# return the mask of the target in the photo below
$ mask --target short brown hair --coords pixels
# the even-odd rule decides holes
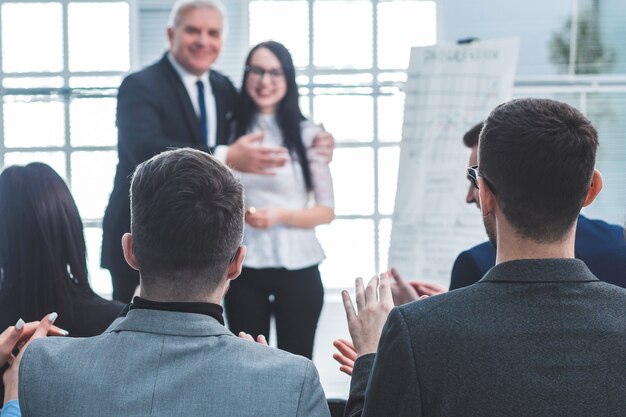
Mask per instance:
[[[193,149],[186,148],[164,152],[139,165],[133,174],[131,186],[131,230],[133,235],[134,253],[143,277],[165,278],[169,275],[192,280],[196,277],[205,280],[207,289],[215,289],[225,275],[228,264],[241,242],[243,230],[243,188],[239,181],[226,166],[208,154]]]
[[[548,243],[561,240],[576,220],[588,191],[593,173],[598,142],[597,132],[589,120],[577,110],[567,104],[547,99],[526,98],[514,100],[503,104],[494,109],[486,120],[480,135],[478,159],[480,172],[492,186],[495,197],[504,215],[521,236]]]
[[[479,141],[479,136],[484,124],[483,120],[475,125],[468,131],[463,135],[463,141],[466,147],[471,148],[478,145]]]

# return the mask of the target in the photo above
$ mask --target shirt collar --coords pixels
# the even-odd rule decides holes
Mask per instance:
[[[191,90],[196,88],[195,84],[198,80],[202,80],[205,85],[205,89],[208,94],[212,94],[212,90],[208,75],[209,71],[204,73],[199,76],[194,75],[181,66],[172,55],[169,51],[166,56],[181,79],[187,90]]]
[[[125,316],[129,310],[142,309],[168,311],[188,313],[193,313],[206,315],[215,318],[220,324],[224,325],[223,310],[222,306],[217,304],[201,302],[160,302],[149,300],[137,296],[133,298],[132,303],[127,306],[121,314],[121,316]]]
[[[540,282],[544,283],[553,282],[590,282],[598,280],[583,262],[577,259],[569,258],[560,258],[556,259],[525,259],[509,261],[498,264],[489,270],[487,273],[478,283],[492,282]]]

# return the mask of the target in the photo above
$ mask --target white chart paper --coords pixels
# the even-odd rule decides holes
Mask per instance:
[[[405,92],[406,98],[397,190],[388,265],[398,268],[407,279],[428,279],[448,286],[453,261],[460,252],[486,240],[480,213],[475,206],[466,204],[465,199],[469,185],[465,172],[470,150],[463,145],[462,138],[465,132],[488,115],[493,108],[511,98],[519,46],[517,38],[474,42],[466,45],[446,44],[412,49]]]

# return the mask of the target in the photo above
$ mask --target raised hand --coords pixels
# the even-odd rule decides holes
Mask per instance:
[[[357,278],[355,286],[356,292],[356,301],[358,312],[355,309],[349,294],[346,290],[342,291],[342,297],[348,322],[348,326],[357,356],[358,357],[367,354],[376,352],[382,329],[389,313],[393,306],[393,302],[390,285],[389,276],[385,273],[378,276],[374,276],[365,289],[362,278]]]

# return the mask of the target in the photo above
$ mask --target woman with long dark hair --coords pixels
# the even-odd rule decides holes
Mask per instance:
[[[323,288],[318,267],[325,256],[315,236],[315,227],[332,221],[334,217],[334,200],[332,182],[327,162],[312,150],[313,138],[323,130],[304,117],[299,106],[299,97],[293,62],[289,52],[280,42],[268,41],[255,46],[248,55],[238,105],[236,138],[250,132],[264,131],[263,145],[288,148],[289,159],[285,166],[277,168],[266,175],[239,173],[245,189],[247,210],[244,243],[248,249],[241,276],[233,282],[224,302],[230,329],[236,334],[242,331],[254,335],[268,335],[271,315],[275,317],[278,347],[311,359],[315,332],[323,302]]]
[[[86,258],[86,249],[82,222],[74,200],[65,182],[52,168],[42,163],[32,163],[25,166],[11,166],[0,173],[0,329],[10,326],[20,318],[26,321],[35,321],[51,311],[58,312],[57,325],[76,337],[97,335],[107,328],[123,308],[123,304],[103,299],[96,295],[89,286]]]

